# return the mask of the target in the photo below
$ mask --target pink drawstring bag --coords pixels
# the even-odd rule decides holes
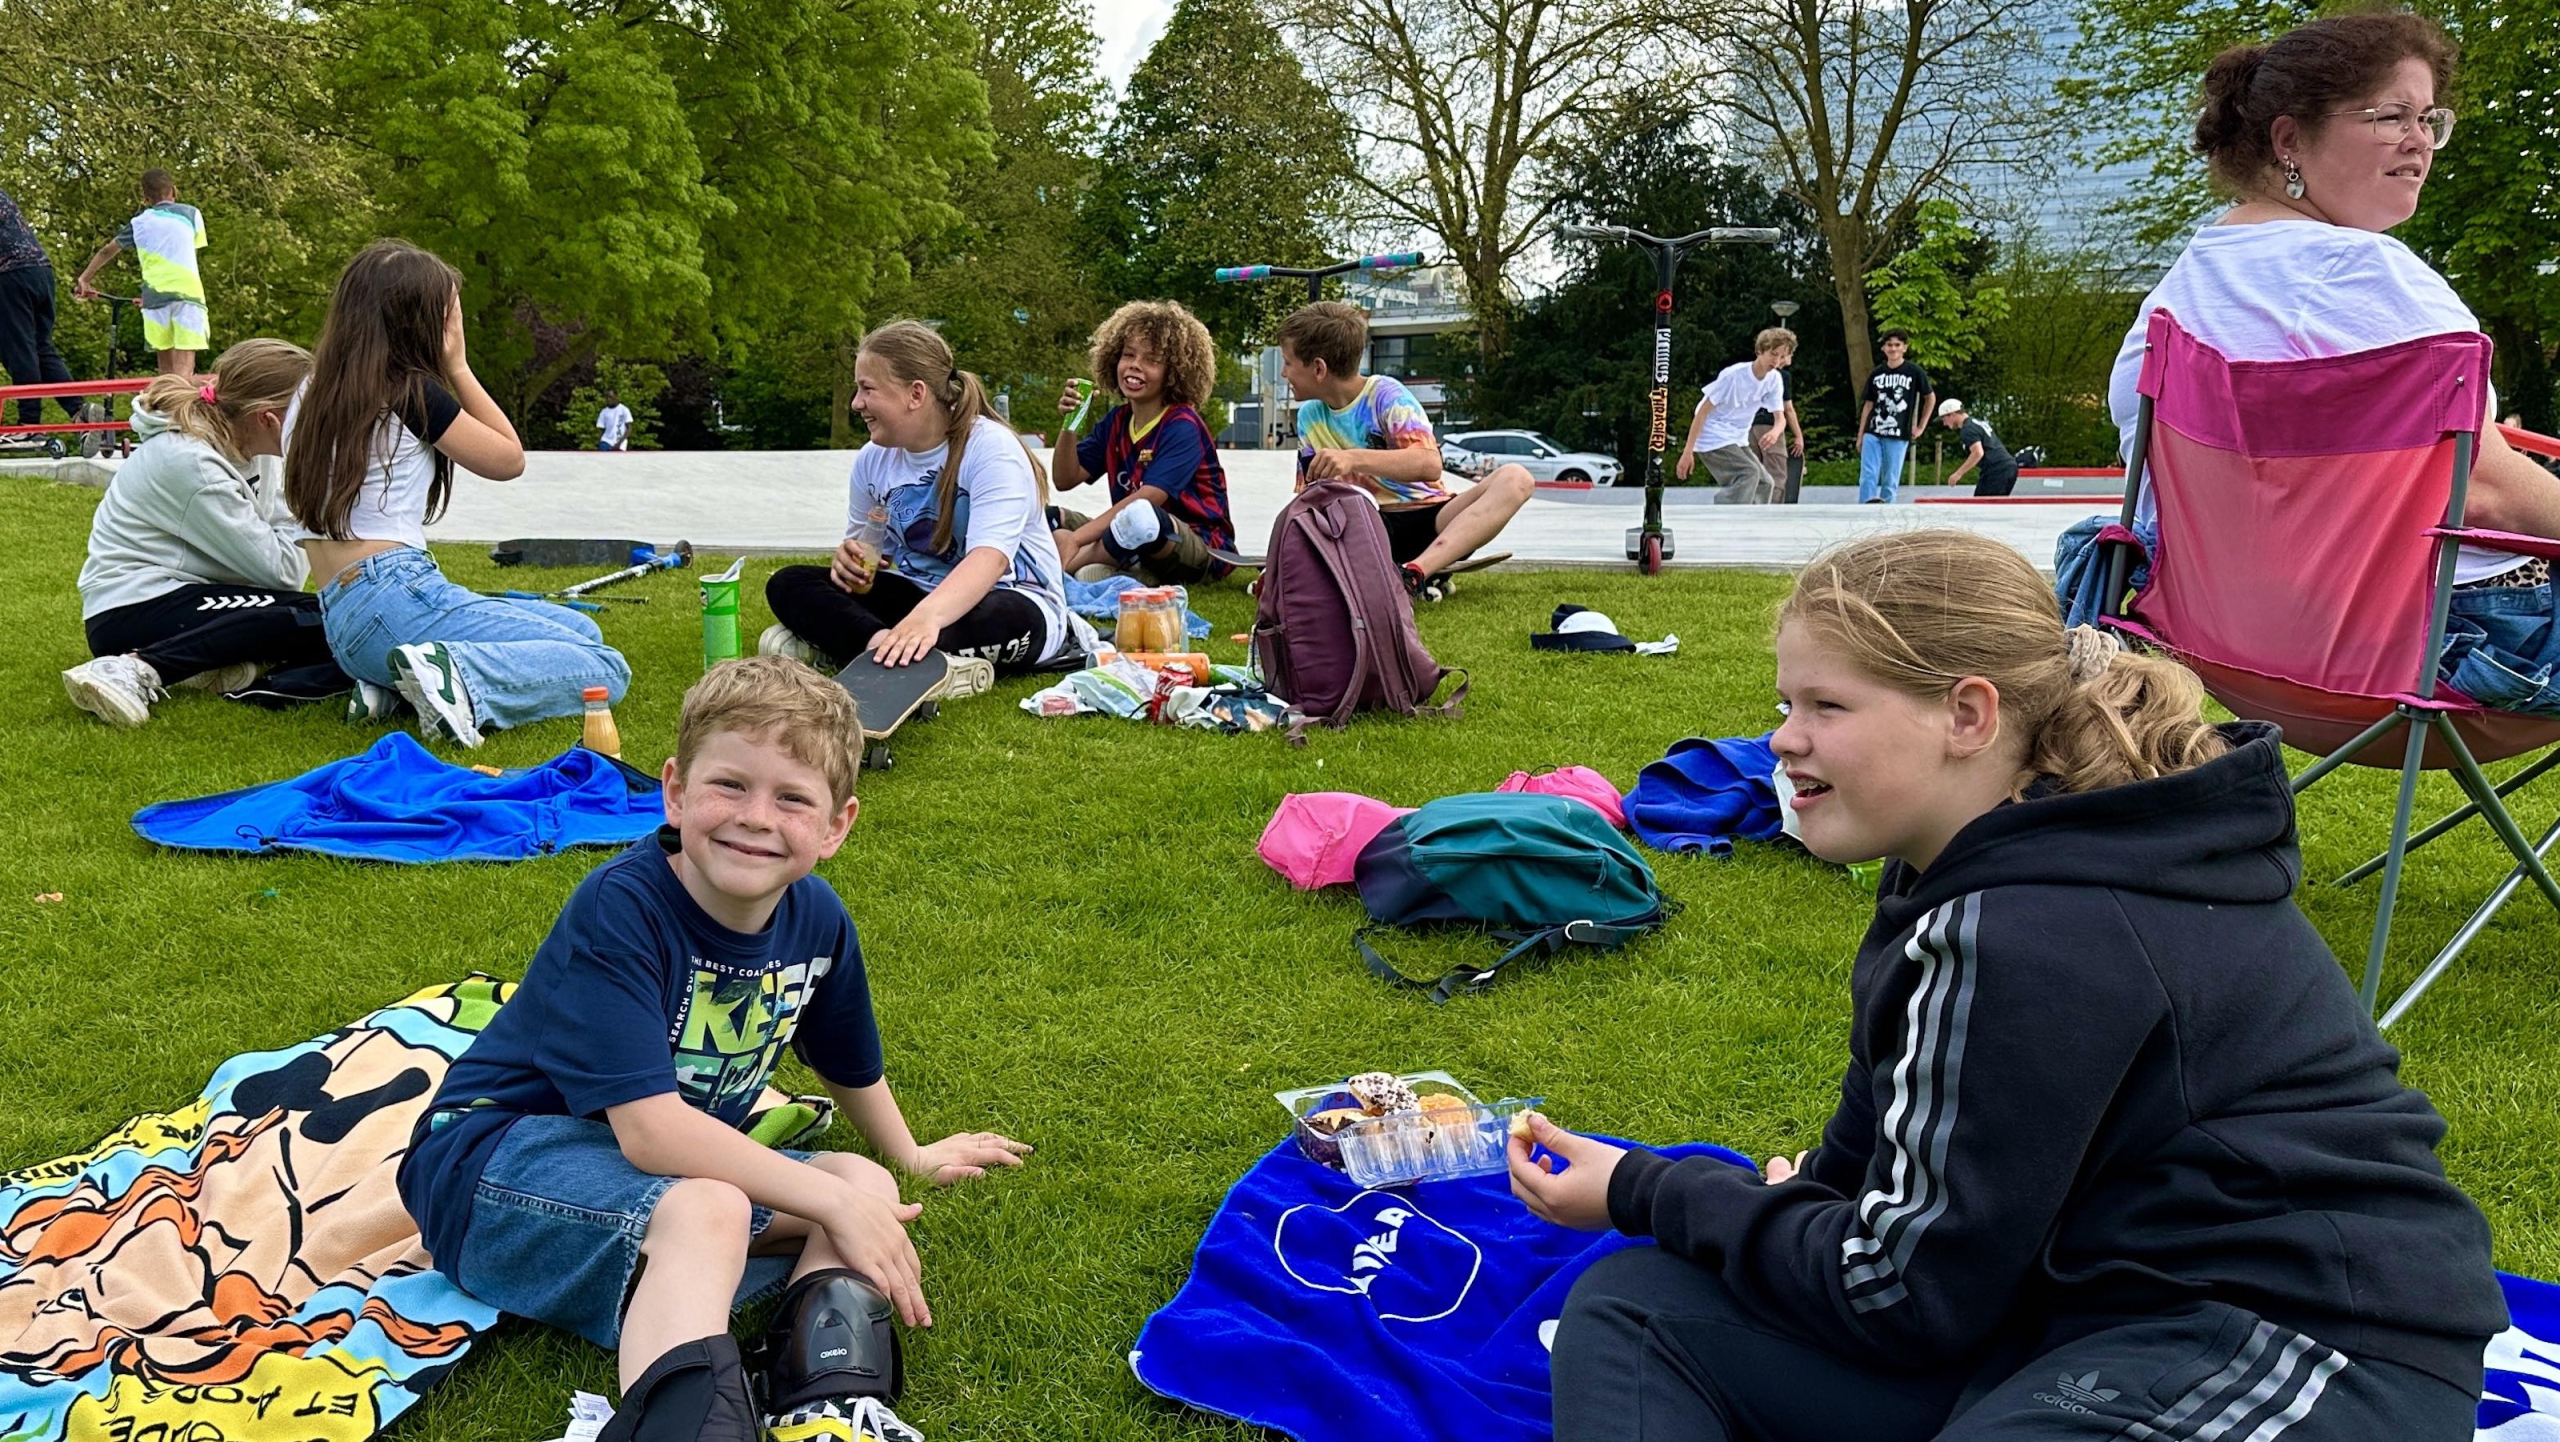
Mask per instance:
[[[1352,793],[1324,792],[1286,795],[1260,838],[1256,850],[1267,863],[1301,890],[1354,881],[1354,863],[1364,847],[1389,824],[1412,811]]]
[[[1615,828],[1623,829],[1627,826],[1621,794],[1603,775],[1588,767],[1573,765],[1538,774],[1516,770],[1495,789],[1501,793],[1526,793],[1562,796],[1584,802],[1599,810]]]

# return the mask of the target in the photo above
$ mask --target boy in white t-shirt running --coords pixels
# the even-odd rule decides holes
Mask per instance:
[[[608,391],[605,396],[605,407],[599,411],[595,423],[601,434],[597,449],[601,451],[627,450],[633,422],[632,412],[621,401],[617,391]]]
[[[1701,459],[1721,487],[1715,499],[1717,504],[1759,504],[1773,499],[1782,465],[1773,454],[1785,435],[1783,426],[1772,426],[1756,449],[1749,440],[1754,414],[1764,410],[1783,417],[1786,401],[1780,371],[1792,362],[1796,335],[1782,327],[1770,327],[1757,334],[1754,359],[1729,365],[1704,388],[1675,473],[1685,482]]]
[[[74,282],[74,296],[85,300],[101,296],[91,283],[96,273],[127,248],[136,252],[146,342],[156,353],[161,374],[193,375],[196,353],[210,348],[205,294],[197,263],[197,252],[206,242],[204,222],[199,210],[178,200],[174,178],[164,169],[152,168],[140,178],[145,207],[95,253]]]

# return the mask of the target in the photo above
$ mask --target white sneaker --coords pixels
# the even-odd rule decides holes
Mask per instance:
[[[869,1397],[815,1402],[767,1419],[767,1433],[779,1442],[821,1442],[925,1442],[923,1433],[897,1416],[886,1404]]]
[[[396,715],[402,703],[400,693],[395,689],[357,678],[348,697],[344,719],[349,725],[387,722]]]
[[[484,739],[477,726],[465,682],[455,661],[440,643],[395,645],[387,659],[398,691],[418,712],[420,734],[429,741],[447,733],[466,749],[480,747]]]
[[[768,627],[760,634],[756,654],[793,659],[831,673],[841,669],[833,660],[779,622]]]
[[[263,668],[255,662],[243,662],[199,672],[174,684],[176,688],[198,689],[218,694],[225,694],[252,685],[262,673]]]
[[[150,703],[167,695],[155,669],[135,655],[121,654],[96,658],[61,673],[68,697],[78,707],[117,727],[138,727],[148,719]]]
[[[1107,580],[1118,573],[1117,569],[1109,563],[1096,562],[1080,567],[1074,574],[1077,580],[1089,583],[1096,583]]]
[[[928,699],[937,700],[956,700],[978,695],[992,689],[996,679],[993,663],[982,657],[968,656],[951,656],[944,679]]]

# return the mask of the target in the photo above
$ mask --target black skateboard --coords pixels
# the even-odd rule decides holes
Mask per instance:
[[[929,720],[938,713],[938,702],[933,699],[948,675],[950,657],[935,649],[909,665],[893,668],[883,667],[868,652],[843,668],[835,678],[855,699],[865,743],[864,769],[887,769],[894,764],[889,742],[902,723],[920,715]]]
[[[528,565],[540,567],[627,567],[635,563],[637,553],[656,550],[652,543],[630,540],[600,539],[518,539],[503,541],[490,547],[490,559],[499,566]]]

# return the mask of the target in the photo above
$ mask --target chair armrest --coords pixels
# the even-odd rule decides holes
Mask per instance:
[[[2517,427],[2501,423],[2498,428],[2507,443],[2520,452],[2550,458],[2560,459],[2560,438],[2545,436]]]
[[[2430,536],[2450,538],[2464,545],[2518,555],[2560,560],[2560,539],[2485,529],[2432,527],[2427,532]]]

